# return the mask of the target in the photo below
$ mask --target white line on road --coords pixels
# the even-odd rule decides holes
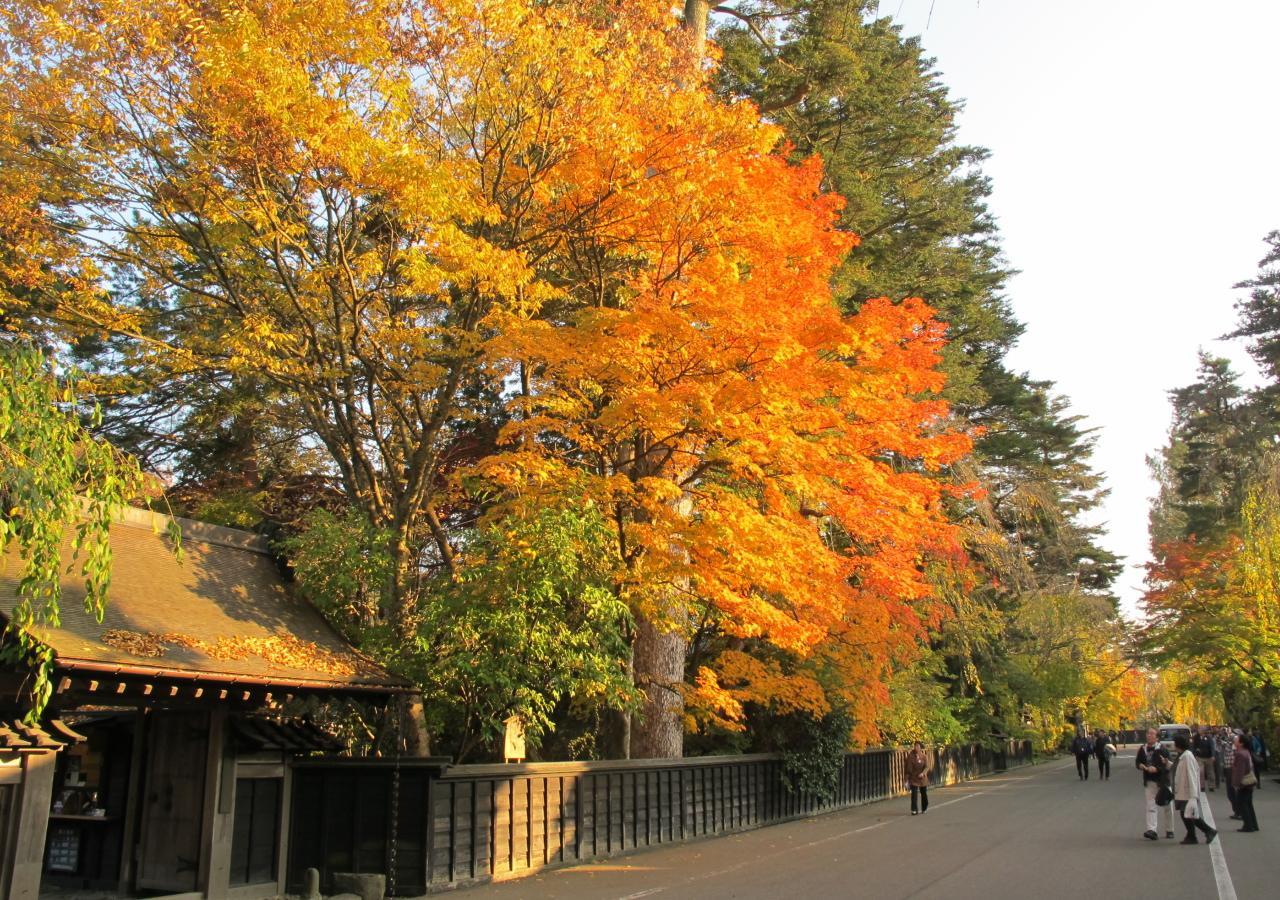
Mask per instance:
[[[932,806],[931,808],[940,808],[964,801],[987,793],[987,791],[984,790],[980,791],[976,791]]]
[[[1210,846],[1210,853],[1219,900],[1238,900],[1234,887],[1227,865],[1220,835]],[[1212,828],[1217,828],[1206,793],[1202,791],[1200,795],[1202,815],[1206,823]]]
[[[855,834],[877,829],[896,821],[899,817],[895,817],[867,826],[827,837],[800,845],[799,849],[803,849],[817,846],[848,837]],[[935,809],[948,806],[988,792],[984,790],[970,793],[941,803],[931,804],[930,809]]]

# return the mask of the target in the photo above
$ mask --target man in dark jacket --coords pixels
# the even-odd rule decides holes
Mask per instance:
[[[1075,757],[1078,777],[1082,780],[1088,780],[1089,774],[1089,758],[1093,751],[1092,742],[1082,733],[1078,733],[1071,745],[1071,751]]]
[[[1202,727],[1193,733],[1192,751],[1201,769],[1201,784],[1206,791],[1215,791],[1217,784],[1217,771],[1214,763],[1215,749],[1214,740],[1208,728]]]
[[[1106,733],[1100,730],[1095,733],[1093,750],[1098,762],[1098,772],[1100,780],[1109,780],[1111,751],[1111,741]]]
[[[1172,796],[1166,804],[1157,804],[1156,800],[1161,788],[1169,785],[1172,762],[1167,752],[1159,743],[1157,730],[1153,728],[1147,731],[1145,744],[1137,750],[1135,766],[1141,772],[1144,790],[1147,828],[1143,836],[1150,840],[1158,840],[1159,819],[1163,819],[1166,838],[1174,838]]]

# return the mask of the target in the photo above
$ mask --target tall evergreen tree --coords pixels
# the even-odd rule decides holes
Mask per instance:
[[[1197,380],[1170,392],[1173,414],[1169,443],[1150,463],[1160,489],[1151,513],[1150,526],[1154,544],[1191,537],[1203,540],[1218,539],[1236,524],[1246,494],[1248,478],[1269,442],[1265,406],[1269,399],[1269,391],[1249,392],[1240,384],[1240,376],[1227,359],[1200,352]]]

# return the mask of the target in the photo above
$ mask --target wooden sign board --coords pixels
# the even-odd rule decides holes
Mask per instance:
[[[512,715],[505,720],[504,751],[503,757],[506,762],[518,762],[526,759],[526,747],[524,726],[520,717]]]

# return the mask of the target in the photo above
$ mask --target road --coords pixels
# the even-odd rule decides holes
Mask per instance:
[[[774,900],[778,898],[935,898],[939,900],[974,900],[1144,897],[1153,900],[1275,900],[1280,892],[1280,785],[1269,778],[1256,796],[1260,833],[1238,834],[1223,791],[1207,793],[1212,814],[1222,830],[1217,847],[1179,845],[1184,832],[1179,821],[1175,840],[1145,841],[1142,792],[1131,749],[1115,758],[1111,780],[1080,782],[1071,761],[1055,761],[986,778],[963,785],[932,791],[929,814],[911,818],[904,798],[730,836],[650,851],[465,890],[475,900],[632,900],[652,897],[661,900]]]

